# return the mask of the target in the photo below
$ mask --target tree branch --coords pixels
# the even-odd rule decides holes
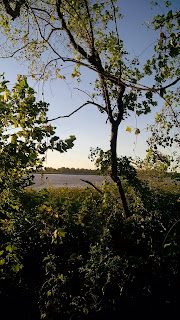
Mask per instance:
[[[59,119],[64,118],[68,118],[77,112],[85,106],[89,104],[95,105],[96,106],[101,109],[101,110],[106,111],[105,108],[104,108],[100,105],[96,103],[91,101],[87,101],[78,108],[69,114],[64,116],[59,116],[55,118],[51,119],[48,119],[47,122],[53,121]]]
[[[61,28],[55,28],[51,29],[51,30],[48,35],[46,39],[46,42],[48,42],[50,38],[53,33],[53,32],[61,30],[64,30]]]
[[[108,118],[111,124],[114,122],[113,114],[112,111],[111,104],[109,96],[109,94],[108,90],[107,85],[104,78],[100,73],[99,76],[102,86],[103,96],[106,106],[106,111],[108,115]]]
[[[44,13],[48,15],[49,17],[50,19],[51,17],[51,16],[49,12],[43,9],[34,7],[31,7],[32,10],[39,11]]]
[[[46,69],[48,66],[49,65],[53,62],[60,60],[59,56],[58,58],[51,59],[44,67],[43,72],[40,78],[41,79],[42,79],[46,71]]]
[[[29,42],[20,48],[16,50],[11,54],[8,56],[0,56],[0,58],[4,58],[2,59],[7,58],[11,58],[18,52],[22,50],[27,47],[27,46],[36,43],[33,41],[31,42]]]
[[[44,42],[48,43],[49,46],[54,53],[63,61],[64,61],[63,57],[61,56],[60,55],[52,46],[49,42],[48,40],[47,42],[41,31],[41,29],[38,22],[37,18],[34,12],[30,6],[29,8],[35,20],[39,33],[41,37],[44,41]]]
[[[20,10],[23,4],[25,4],[25,0],[16,1],[15,4],[15,8],[13,9],[10,4],[10,1],[8,0],[2,0],[3,3],[5,7],[6,11],[13,19],[13,20],[18,17],[19,17],[20,13]]]
[[[123,106],[123,101],[122,101],[125,90],[125,86],[123,85],[122,84],[120,88],[119,88],[117,101],[118,113],[117,120],[116,120],[118,124],[119,125],[123,118],[124,109]]]
[[[57,29],[59,28],[55,28],[53,24],[54,23],[52,23],[43,17],[39,16],[37,16],[38,18],[39,19],[47,23],[46,27],[47,26],[49,26],[53,29]],[[61,27],[60,29],[62,29]]]
[[[180,219],[176,221],[171,227],[167,233],[164,239],[162,246],[164,248],[165,243],[167,238],[171,231],[180,221]]]
[[[79,88],[77,88],[75,87],[74,89],[79,91],[87,95],[92,101],[93,103],[93,99],[92,96],[85,91]]]
[[[104,193],[91,182],[87,180],[81,179],[80,180],[82,181],[88,184],[89,184],[99,192],[99,193],[103,194]]]
[[[91,46],[92,54],[96,53],[95,52],[94,39],[93,29],[92,25],[91,18],[88,5],[87,0],[84,0],[85,6],[86,6],[86,10],[88,15],[90,28],[91,38]]]
[[[115,27],[117,40],[119,47],[120,45],[119,34],[118,33],[117,22],[115,8],[113,1],[114,0],[111,0],[111,2],[113,10],[113,14]]]
[[[60,9],[61,1],[62,0],[57,0],[56,3],[56,7],[58,16],[60,21],[62,25],[62,27],[66,33],[68,37],[70,42],[74,49],[78,51],[84,58],[88,60],[88,55],[82,47],[78,44],[76,42],[72,34],[68,28],[66,23],[64,19]]]
[[[159,93],[160,97],[168,104],[170,108],[172,113],[177,125],[178,125],[178,128],[180,126],[180,122],[178,121],[178,117],[173,109],[172,104],[164,97]],[[171,115],[170,115],[171,117],[173,116]]]
[[[156,90],[160,91],[158,90],[164,90],[174,85],[178,82],[180,81],[180,77],[178,78],[174,81],[168,85],[164,86],[166,87],[162,87]]]

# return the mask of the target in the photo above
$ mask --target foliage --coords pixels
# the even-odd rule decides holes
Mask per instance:
[[[110,100],[113,105],[112,109],[115,120],[119,112],[117,101],[119,98],[119,86],[122,82],[127,89],[123,99],[123,115],[128,116],[133,110],[139,115],[151,112],[151,107],[158,104],[154,101],[153,92],[150,88],[146,87],[147,92],[144,99],[140,90],[146,89],[135,85],[142,78],[149,73],[140,71],[138,59],[130,60],[124,46],[123,40],[119,38],[118,29],[118,23],[123,18],[116,4],[117,0],[113,1],[87,1],[81,0],[75,1],[51,1],[47,0],[42,2],[36,2],[28,1],[24,7],[22,2],[20,19],[12,20],[2,6],[1,24],[4,29],[5,34],[12,46],[4,44],[3,50],[5,56],[14,56],[28,60],[31,74],[38,79],[38,75],[45,80],[52,76],[56,75],[58,79],[67,80],[69,75],[63,73],[63,66],[71,61],[76,65],[69,76],[81,82],[81,65],[101,75],[95,82],[92,94],[92,102],[95,102],[98,98],[100,107],[105,104],[104,111],[101,107],[100,112],[107,112],[107,107],[104,94],[105,94],[103,82],[106,81],[107,92]],[[67,48],[63,47],[66,57],[62,56],[61,51],[57,49],[56,43],[58,43],[60,49],[63,45],[62,38]],[[51,54],[51,59],[47,63],[46,54],[47,49]],[[101,76],[105,76],[102,82]],[[140,98],[139,103],[135,102]]]
[[[66,188],[35,191],[23,189],[31,183],[30,173],[41,167],[44,154],[49,147],[62,153],[73,146],[74,137],[63,141],[56,137],[54,128],[48,124],[47,113],[48,104],[41,102],[36,102],[34,90],[28,86],[26,77],[18,76],[17,82],[11,91],[8,86],[4,77],[1,83],[0,109],[1,107],[0,150],[1,171],[0,176],[0,228],[1,246],[0,250],[1,296],[6,317],[13,318],[16,314],[23,319],[97,319],[106,317],[119,318],[123,311],[141,309],[164,309],[168,307],[172,310],[179,308],[178,301],[179,257],[179,184],[173,180],[165,185],[163,177],[170,160],[157,152],[157,146],[170,146],[178,141],[178,135],[172,136],[171,129],[179,125],[177,107],[179,103],[176,87],[179,80],[179,67],[178,63],[179,51],[179,13],[169,9],[170,3],[166,2],[168,13],[156,16],[152,22],[155,30],[161,30],[153,57],[148,59],[142,71],[138,59],[129,62],[124,45],[118,34],[118,19],[121,18],[114,1],[63,0],[25,1],[10,2],[1,0],[1,25],[7,41],[2,51],[7,56],[18,54],[31,62],[33,79],[40,73],[40,78],[45,79],[55,73],[58,79],[66,81],[67,76],[61,67],[69,61],[75,65],[70,77],[81,81],[81,65],[97,74],[92,100],[86,102],[72,114],[85,105],[90,103],[106,114],[111,125],[111,150],[106,152],[96,149],[93,156],[98,156],[97,165],[103,174],[109,171],[113,179],[121,190],[119,198],[115,184],[103,184],[102,194],[90,189],[83,190]],[[137,172],[132,164],[132,159],[125,157],[118,159],[116,153],[118,126],[133,112],[139,116],[151,112],[152,108],[158,106],[154,95],[159,95],[165,102],[163,110],[156,115],[156,121],[160,124],[160,128],[152,127],[153,138],[150,142],[147,162],[135,163],[142,169]],[[159,175],[162,181],[155,179],[139,179],[148,168],[150,162],[151,174]],[[152,87],[138,83],[146,78],[152,80]],[[128,206],[131,213],[130,217],[122,219],[124,209],[128,214]],[[46,51],[50,50],[49,59],[47,63]],[[132,132],[131,127],[127,126],[125,130]],[[123,186],[121,186],[120,176],[123,176]],[[141,131],[135,127],[135,135]],[[65,46],[67,50],[63,50],[65,57],[61,53]],[[128,198],[124,198],[124,189]]]
[[[96,149],[92,149],[91,147],[91,152],[89,156],[90,160],[94,162],[99,174],[104,175],[108,175],[111,169],[110,164],[110,150],[106,151],[104,151],[101,149],[97,147]],[[118,163],[118,175],[123,177],[127,179],[132,182],[136,175],[136,169],[132,166],[131,161],[132,163],[132,159],[130,156],[129,158],[125,156],[126,157],[121,156],[123,157],[119,157],[117,161]]]
[[[34,91],[27,86],[26,78],[18,76],[18,82],[11,91],[7,89],[6,83],[2,82],[1,108],[3,108],[1,138],[1,179],[5,179],[1,182],[0,223],[0,235],[1,239],[0,256],[1,273],[0,280],[1,290],[0,297],[3,304],[1,311],[5,313],[7,319],[17,315],[21,319],[25,319],[25,312],[28,319],[67,319],[71,317],[83,319],[95,319],[108,313],[115,317],[121,313],[124,307],[130,306],[134,312],[135,307],[142,304],[146,306],[161,306],[166,307],[167,302],[172,309],[177,307],[177,279],[179,275],[178,263],[179,253],[177,244],[179,240],[177,219],[178,205],[177,201],[179,194],[174,191],[175,187],[174,182],[167,185],[167,190],[161,193],[157,192],[159,185],[149,191],[147,185],[140,181],[128,158],[118,159],[120,173],[125,177],[124,189],[128,195],[128,204],[133,215],[125,221],[122,217],[122,206],[119,200],[115,185],[104,184],[102,188],[102,194],[98,193],[91,189],[86,190],[66,188],[43,190],[37,192],[32,189],[24,191],[24,187],[30,183],[30,172],[41,165],[40,154],[46,150],[42,142],[47,133],[53,137],[54,131],[52,127],[47,132],[47,123],[46,118],[47,104],[35,102]],[[109,164],[109,152],[104,153],[100,150],[101,161],[97,163],[102,166],[103,170],[107,169]],[[54,141],[58,140],[51,138],[52,144],[46,146],[55,147]],[[23,158],[25,152],[21,153],[21,148],[25,148],[27,157]],[[9,124],[14,127],[10,135],[9,130]],[[36,156],[31,159],[32,150]],[[172,232],[167,232],[174,225]],[[41,121],[43,115],[45,124]]]
[[[148,24],[156,30],[160,30],[159,42],[154,47],[154,54],[152,58],[148,60],[145,66],[145,72],[148,73],[153,74],[155,79],[161,88],[163,83],[168,79],[176,78],[173,84],[174,86],[173,90],[168,85],[163,89],[160,90],[160,95],[164,100],[164,105],[160,111],[156,113],[155,120],[155,124],[149,126],[152,135],[148,142],[151,150],[157,156],[157,148],[172,148],[171,161],[176,163],[173,166],[175,170],[179,164],[179,159],[174,147],[179,147],[179,134],[178,130],[180,125],[179,118],[179,112],[178,108],[179,104],[179,88],[176,84],[180,76],[179,62],[179,58],[180,20],[180,11],[174,12],[171,7],[171,2],[166,1],[165,5],[168,9],[170,7],[169,11],[165,14],[155,16],[151,24]]]
[[[156,155],[155,149],[160,145],[169,147],[179,141],[178,134],[172,135],[173,127],[179,127],[178,113],[175,106],[179,104],[176,85],[180,79],[178,58],[179,54],[179,12],[173,12],[169,2],[165,3],[165,13],[157,15],[150,24],[158,34],[153,56],[148,58],[142,69],[138,58],[130,60],[125,48],[123,41],[119,35],[119,22],[122,17],[115,0],[103,1],[90,1],[86,0],[70,1],[63,0],[53,1],[48,0],[42,1],[20,1],[18,6],[9,4],[4,0],[2,5],[1,24],[4,31],[6,41],[3,48],[5,56],[17,56],[28,60],[33,78],[46,79],[54,75],[59,79],[66,81],[71,77],[81,83],[82,67],[89,71],[93,71],[95,75],[94,89],[91,93],[92,101],[87,101],[74,111],[71,115],[87,104],[91,104],[95,106],[102,112],[107,114],[107,119],[111,126],[110,154],[111,170],[111,177],[117,184],[124,208],[124,216],[130,215],[127,205],[126,197],[122,188],[121,182],[117,174],[117,139],[119,125],[133,113],[139,116],[148,114],[158,105],[157,97],[162,99],[161,103],[165,103],[162,111],[157,113],[156,120],[158,127],[151,126],[153,135],[149,142],[149,149]],[[71,61],[74,66],[70,74],[65,74],[66,66]],[[139,128],[135,128],[135,134],[140,134]],[[131,128],[127,126],[126,130],[131,132]],[[143,85],[148,80],[150,85]],[[49,54],[47,59],[47,49]]]
[[[35,93],[33,89],[28,85],[26,77],[18,75],[17,82],[12,89],[8,89],[8,82],[2,74],[2,80],[0,84],[0,90],[1,94],[0,99],[0,106],[1,110],[0,115],[1,126],[0,133],[0,163],[1,171],[0,176],[1,190],[15,189],[15,187],[22,188],[30,183],[30,178],[29,173],[41,167],[44,159],[43,156],[48,148],[62,152],[66,151],[67,149],[72,148],[75,137],[73,136],[64,141],[60,140],[55,134],[55,128],[48,124],[47,114],[48,108],[48,104],[42,101],[36,102]]]
[[[26,77],[18,75],[17,82],[10,91],[8,87],[8,82],[2,74],[2,80],[0,84],[0,120],[1,124],[0,133],[0,222],[1,227],[0,232],[2,243],[0,264],[3,268],[5,264],[8,269],[18,272],[22,267],[21,260],[17,253],[20,245],[18,242],[17,234],[14,228],[15,224],[20,222],[18,215],[22,214],[23,210],[21,202],[19,198],[25,187],[32,184],[32,173],[36,170],[42,167],[45,152],[49,148],[63,152],[72,147],[75,137],[72,136],[68,139],[64,141],[60,140],[55,134],[55,128],[47,124],[47,118],[48,104],[42,101],[36,102],[35,93],[33,89],[28,85]]]
[[[31,189],[20,194],[18,203],[20,208],[14,208],[13,215],[7,215],[5,220],[1,223],[1,249],[0,253],[1,273],[1,297],[4,301],[4,306],[8,315],[9,295],[13,287],[14,293],[13,298],[17,312],[20,318],[24,308],[35,310],[39,304],[41,317],[47,319],[70,319],[73,315],[74,319],[96,319],[108,313],[115,320],[127,306],[133,312],[139,308],[168,308],[178,308],[178,286],[179,270],[178,266],[179,256],[178,242],[179,238],[179,227],[177,223],[168,235],[168,231],[178,219],[178,194],[172,194],[176,187],[170,187],[166,193],[160,191],[160,184],[156,180],[156,192],[153,197],[153,207],[148,212],[134,190],[127,185],[126,186],[131,204],[137,211],[125,221],[121,216],[122,206],[117,200],[118,195],[115,186],[106,184],[102,188],[103,194],[98,193],[92,189],[62,188],[35,191]],[[24,292],[23,305],[18,299],[20,292]],[[37,312],[37,319],[41,318]],[[36,319],[35,315],[31,318]]]

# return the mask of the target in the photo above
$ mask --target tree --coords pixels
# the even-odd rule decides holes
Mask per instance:
[[[151,60],[148,60],[145,66],[147,73],[154,74],[154,78],[160,86],[169,79],[170,83],[160,89],[159,93],[164,102],[162,109],[156,113],[155,119],[155,123],[148,128],[152,131],[152,135],[148,141],[149,148],[148,152],[148,156],[152,159],[160,161],[165,164],[174,162],[173,169],[177,168],[179,164],[179,157],[175,148],[179,148],[180,143],[179,132],[180,122],[179,118],[180,112],[178,108],[179,104],[179,88],[175,85],[178,83],[180,75],[179,61],[178,59],[180,51],[179,45],[180,33],[180,11],[175,13],[170,9],[165,16],[165,14],[155,16],[152,22],[152,25],[155,30],[160,30],[159,40],[157,44],[154,48],[155,52]],[[160,148],[171,148],[174,150],[169,157],[164,156],[158,149]],[[166,0],[165,5],[168,9],[171,5],[171,2],[167,1]],[[157,2],[152,2],[153,5],[158,6]],[[173,82],[172,79],[176,79]]]
[[[73,112],[66,116],[70,116],[86,105],[90,104],[96,106],[102,113],[106,113],[111,128],[110,151],[111,171],[110,175],[118,187],[122,202],[124,218],[130,215],[125,195],[117,168],[117,139],[119,126],[133,111],[138,115],[150,113],[151,108],[158,105],[153,96],[159,95],[174,110],[171,102],[167,102],[166,91],[170,89],[173,96],[173,88],[180,79],[178,60],[179,50],[179,32],[179,12],[175,13],[170,9],[167,14],[158,15],[152,22],[155,30],[161,30],[160,37],[158,31],[158,39],[153,57],[149,59],[141,72],[138,59],[129,60],[118,32],[118,21],[121,17],[115,0],[102,1],[74,0],[13,1],[9,4],[6,0],[2,1],[4,11],[1,15],[1,25],[4,29],[7,41],[4,51],[6,57],[12,57],[16,55],[22,56],[31,61],[32,73],[33,77],[47,78],[53,69],[57,77],[65,80],[65,76],[61,73],[60,66],[72,61],[75,65],[71,77],[79,80],[82,68],[93,71],[97,77],[95,84],[95,94],[92,95],[92,99],[85,102]],[[151,86],[146,86],[138,82],[148,76]],[[47,49],[51,52],[51,58],[45,61]],[[173,110],[173,117],[177,118],[177,113]],[[169,7],[171,3],[167,2],[165,6]],[[137,127],[135,133],[140,134]],[[14,47],[9,47],[11,42]],[[127,127],[127,131],[132,129]]]
[[[0,166],[1,170],[0,175],[0,191],[2,196],[5,191],[15,192],[18,193],[18,190],[22,190],[31,183],[32,178],[31,174],[42,167],[43,160],[47,149],[57,150],[61,153],[64,152],[73,147],[74,135],[64,141],[59,139],[55,134],[55,128],[47,124],[47,118],[48,104],[42,101],[36,102],[35,93],[33,89],[28,85],[26,77],[18,75],[17,81],[11,90],[8,87],[9,81],[6,80],[4,74],[1,76],[2,80],[0,83],[0,120],[1,124],[0,133]]]
[[[22,269],[21,258],[16,255],[17,248],[16,244],[19,238],[15,230],[16,222],[19,228],[23,226],[23,208],[21,198],[24,192],[24,188],[32,184],[32,173],[41,168],[47,149],[57,150],[61,153],[73,147],[75,137],[71,136],[63,141],[55,135],[55,128],[47,124],[47,117],[48,105],[46,102],[36,101],[35,92],[28,84],[25,76],[17,75],[17,81],[11,89],[9,89],[9,81],[5,79],[4,73],[2,74],[0,84],[0,176],[0,231],[1,245],[0,256],[4,253],[4,258],[0,258],[0,265],[9,269],[9,265],[15,273]],[[5,226],[6,232],[2,231]],[[4,279],[1,275],[0,280]]]

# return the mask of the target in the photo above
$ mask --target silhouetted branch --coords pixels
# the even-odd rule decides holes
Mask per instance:
[[[80,180],[90,185],[94,188],[100,193],[102,194],[104,193],[91,182],[87,180],[81,179]]]
[[[178,78],[174,81],[168,85],[157,90],[164,90],[174,85],[179,81],[180,81],[180,77]]]
[[[95,105],[96,106],[102,110],[104,111],[102,112],[106,111],[105,108],[104,108],[100,105],[96,103],[91,101],[87,101],[78,108],[69,114],[64,116],[59,116],[55,118],[51,119],[48,119],[47,122],[53,121],[59,119],[63,118],[67,118],[71,116],[75,113],[77,112],[85,106],[89,104]]]
[[[9,0],[2,0],[3,3],[5,7],[7,13],[14,19],[18,17],[19,17],[20,13],[20,10],[23,4],[25,4],[25,0],[16,1],[15,3],[15,7],[13,8],[12,8]]]
[[[171,231],[180,221],[180,219],[176,221],[171,227],[166,235],[166,236],[163,242],[162,246],[164,247],[165,243],[166,240],[168,236]]]
[[[71,32],[67,26],[66,22],[60,9],[61,5],[61,0],[57,0],[56,3],[56,8],[59,20],[61,22],[62,26],[62,27],[66,33],[68,37],[70,42],[74,49],[78,51],[85,59],[88,59],[88,55],[85,50],[84,50],[82,46],[81,46],[77,43],[76,42]]]

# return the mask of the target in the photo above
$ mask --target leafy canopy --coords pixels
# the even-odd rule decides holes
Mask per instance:
[[[17,187],[18,186],[21,188],[30,183],[30,178],[29,174],[35,170],[42,167],[43,160],[47,149],[57,150],[61,153],[64,152],[73,147],[74,135],[64,141],[55,135],[55,128],[50,125],[47,118],[48,104],[42,101],[36,102],[35,91],[28,85],[26,77],[18,75],[17,77],[17,81],[11,90],[8,87],[9,80],[8,82],[3,75],[1,75],[0,90],[0,120],[1,124],[0,131],[0,165],[1,169],[0,176],[0,190]]]
[[[97,76],[94,86],[91,103],[100,106],[99,111],[107,113],[110,122],[117,119],[124,120],[133,112],[138,116],[150,113],[153,107],[157,107],[157,98],[164,106],[155,119],[155,126],[160,115],[166,119],[160,123],[160,127],[157,131],[151,128],[157,142],[150,144],[150,149],[154,151],[154,145],[157,147],[163,133],[176,144],[178,140],[177,135],[169,131],[169,127],[179,126],[179,114],[176,107],[179,103],[179,92],[177,86],[180,76],[179,62],[180,12],[174,12],[171,2],[166,1],[164,11],[154,17],[153,21],[146,24],[157,32],[157,39],[152,57],[150,56],[142,67],[138,58],[130,59],[119,33],[119,21],[122,17],[117,5],[117,0],[106,1],[70,0],[63,0],[25,1],[21,0],[20,8],[14,8],[14,14],[7,5],[7,1],[3,1],[4,5],[1,14],[1,24],[6,40],[1,52],[6,56],[15,56],[21,59],[24,58],[30,62],[30,71],[33,77],[47,79],[55,74],[58,79],[69,81],[69,77],[77,79],[80,83],[84,67],[89,70],[94,71]],[[69,75],[64,67],[71,62],[75,65]],[[122,87],[126,88],[121,96],[120,92]],[[135,133],[140,134],[139,128],[135,128]],[[157,2],[151,1],[152,5],[158,6]],[[144,85],[149,78],[149,85]]]

